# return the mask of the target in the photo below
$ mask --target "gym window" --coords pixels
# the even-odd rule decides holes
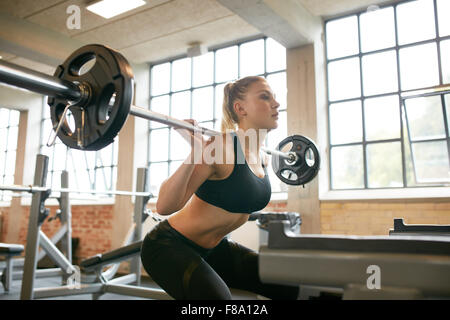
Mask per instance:
[[[400,188],[437,186],[450,186],[450,143],[449,132],[450,110],[450,0],[414,0],[330,20],[325,23],[329,116],[330,178],[332,190]]]
[[[167,114],[179,119],[196,119],[200,126],[220,131],[222,112],[223,89],[226,83],[250,75],[258,75],[266,78],[280,103],[278,128],[267,135],[266,144],[269,148],[275,148],[287,135],[286,102],[287,97],[286,70],[286,49],[271,38],[260,38],[260,39],[244,41],[234,45],[212,49],[208,53],[198,57],[174,59],[152,65],[150,69],[151,76],[150,101],[151,110],[160,113]],[[150,190],[153,194],[158,194],[161,183],[178,168],[189,153],[190,147],[186,141],[174,130],[164,125],[154,122],[149,122],[149,150],[148,154]],[[272,186],[273,194],[284,195],[288,188],[276,177],[272,170],[268,170]]]
[[[57,138],[55,143],[52,147],[47,147],[47,143],[51,131],[53,133],[49,110],[46,100],[44,98],[43,109],[43,116],[41,124],[41,138],[40,153],[47,155],[49,157],[47,181],[47,186],[57,189],[61,187],[61,171],[66,170],[69,174],[69,187],[73,189],[92,190],[114,190],[117,179],[118,143],[118,137],[113,143],[98,151],[83,151],[75,149],[71,149],[66,146]],[[67,119],[70,126],[74,126],[71,113],[68,110]],[[110,195],[96,195],[96,197],[113,197]]]
[[[0,185],[14,185],[14,179],[16,156],[20,112],[16,110],[12,110],[5,108],[0,108]],[[9,192],[5,193],[0,191],[0,201],[11,201],[11,193]]]

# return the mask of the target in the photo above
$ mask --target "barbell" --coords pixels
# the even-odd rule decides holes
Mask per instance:
[[[94,151],[102,149],[114,141],[129,115],[133,115],[145,119],[162,123],[175,128],[182,128],[205,135],[214,136],[221,135],[221,132],[193,125],[187,122],[137,106],[132,104],[134,88],[134,77],[130,65],[124,56],[117,51],[103,45],[93,44],[81,47],[70,55],[56,70],[53,77],[0,59],[0,82],[22,88],[48,96],[48,102],[55,140],[57,136],[67,147],[88,151]],[[263,151],[272,156],[272,166],[275,173],[283,182],[293,185],[303,185],[309,182],[317,175],[320,164],[320,158],[318,150],[313,141],[303,136],[295,135],[283,140],[278,146],[276,150],[262,148]],[[67,119],[67,113],[70,109],[73,116],[75,127],[71,128]],[[281,151],[287,144],[291,144],[290,150],[286,152]],[[86,65],[94,61],[93,65],[87,70]]]

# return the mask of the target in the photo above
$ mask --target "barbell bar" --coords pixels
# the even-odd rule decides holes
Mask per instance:
[[[131,191],[111,190],[105,190],[101,191],[97,190],[88,190],[65,188],[55,189],[44,187],[35,186],[29,185],[30,186],[14,185],[0,185],[0,191],[24,192],[33,194],[33,193],[49,191],[52,193],[67,193],[90,194],[102,194],[115,195],[134,196],[153,197],[152,193],[146,192],[135,192]]]
[[[81,101],[89,99],[90,91],[86,84],[73,82],[44,74],[6,61],[0,60],[0,81],[8,84],[32,91],[44,95],[66,99],[76,105]],[[223,134],[217,131],[198,126],[194,126],[187,122],[137,106],[131,104],[129,114],[152,121],[158,122],[164,124],[174,127],[187,129],[194,132],[198,132],[204,135],[211,136],[217,136]],[[296,157],[295,153],[287,153],[276,150],[267,149],[263,147],[262,150],[268,154],[272,155],[276,155],[284,159],[291,161],[296,161]]]
[[[223,135],[221,132],[193,125],[187,122],[137,106],[132,104],[134,87],[134,75],[126,58],[117,51],[102,45],[94,44],[81,47],[70,55],[55,71],[53,76],[48,75],[4,61],[0,60],[0,82],[8,84],[48,96],[48,101],[53,128],[54,139],[49,139],[51,146],[57,137],[68,147],[88,151],[99,150],[113,142],[130,114],[145,119],[165,124],[174,128],[181,128],[211,136]],[[292,185],[303,185],[309,182],[317,175],[320,164],[320,156],[317,148],[311,140],[305,137],[296,135],[286,138],[277,146],[277,150],[262,147],[261,150],[272,156],[272,166],[277,176],[283,181]],[[67,119],[67,113],[70,109],[76,127],[71,127]],[[290,151],[286,152],[281,151],[288,144],[292,145]],[[93,59],[94,63],[87,67]]]

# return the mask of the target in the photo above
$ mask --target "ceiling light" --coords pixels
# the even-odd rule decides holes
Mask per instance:
[[[147,3],[143,0],[101,0],[89,5],[86,9],[90,11],[107,19],[116,16],[125,12],[130,11]]]

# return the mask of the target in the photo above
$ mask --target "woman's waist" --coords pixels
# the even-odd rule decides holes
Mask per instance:
[[[239,227],[248,220],[248,214],[235,214],[227,213],[225,210],[213,207],[208,210],[195,211],[194,208],[185,208],[169,218],[168,221],[173,229],[177,231],[187,238],[204,248],[213,248],[227,235]]]

